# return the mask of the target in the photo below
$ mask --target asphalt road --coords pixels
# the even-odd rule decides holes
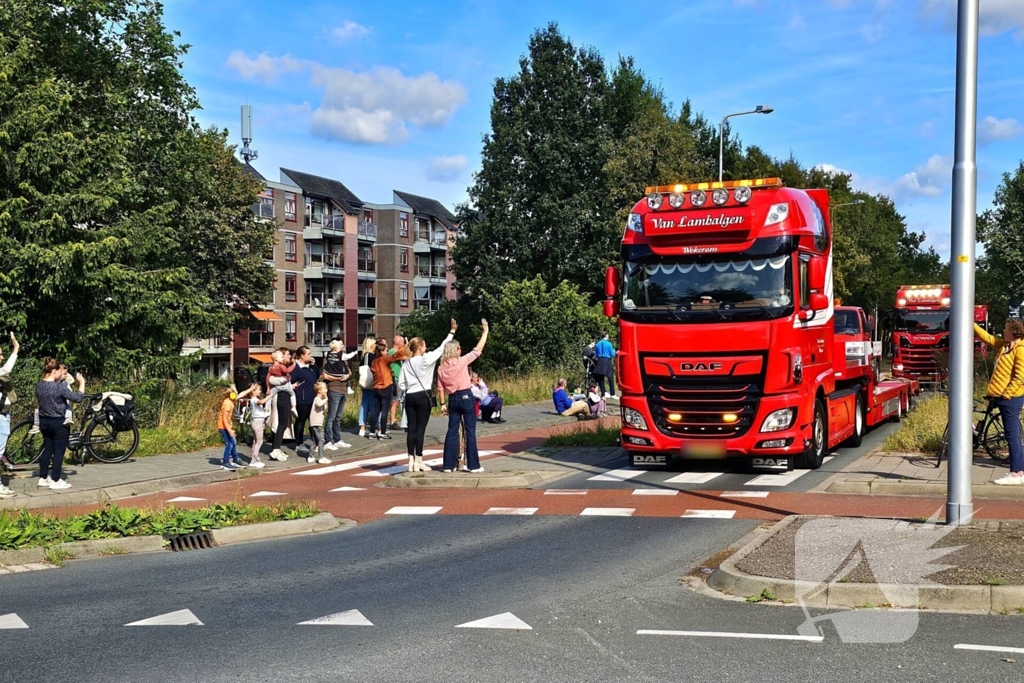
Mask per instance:
[[[1024,647],[1020,618],[924,614],[911,641],[890,645],[847,645],[827,626],[822,643],[637,634],[644,629],[794,635],[805,617],[801,608],[732,602],[696,594],[678,583],[681,575],[758,524],[751,520],[636,518],[431,516],[388,518],[342,532],[178,554],[162,553],[72,562],[62,569],[0,576],[0,616],[15,612],[30,628],[0,631],[0,681],[423,681],[703,681],[1022,680],[1024,665],[1000,661],[1024,656],[954,650],[957,642]],[[204,625],[125,627],[128,623],[186,608]],[[510,612],[532,630],[455,628],[461,624]],[[298,625],[304,621],[357,609],[373,626]]]

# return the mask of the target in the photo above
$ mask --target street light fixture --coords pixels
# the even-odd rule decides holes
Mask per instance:
[[[861,199],[857,199],[852,201],[833,205],[830,208],[830,225],[833,221],[832,215],[835,209],[846,206],[859,205],[864,204],[865,200]]]
[[[719,165],[719,182],[723,181],[723,165],[724,143],[724,126],[729,118],[743,115],[754,114],[769,114],[773,112],[773,108],[768,105],[757,105],[754,110],[735,113],[727,115],[722,118],[720,125],[720,142]]]

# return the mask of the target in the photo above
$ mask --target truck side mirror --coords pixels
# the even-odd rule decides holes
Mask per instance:
[[[615,266],[609,266],[606,271],[605,288],[605,293],[606,297],[614,299],[619,295],[619,284],[620,276],[619,269]]]
[[[616,317],[619,313],[619,301],[616,299],[608,299],[603,302],[603,311],[605,316],[609,318]]]
[[[821,293],[812,293],[810,297],[809,304],[810,310],[815,312],[820,311],[826,311],[829,307],[829,300],[827,296]]]
[[[826,266],[825,259],[820,256],[812,256],[808,264],[808,283],[811,290],[816,292],[823,293],[825,288],[826,271]],[[820,309],[812,309],[813,310],[822,310]]]

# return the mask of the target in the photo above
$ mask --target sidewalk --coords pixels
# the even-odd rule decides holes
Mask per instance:
[[[14,498],[0,500],[0,509],[29,509],[87,505],[149,493],[172,490],[266,473],[278,472],[307,465],[305,458],[294,457],[294,448],[284,448],[290,459],[284,462],[268,460],[269,446],[264,443],[262,459],[267,464],[263,470],[239,470],[238,474],[219,469],[223,448],[212,448],[192,453],[152,456],[117,464],[88,463],[84,466],[65,462],[64,471],[73,488],[63,493],[37,487],[38,470],[17,471],[8,485],[18,494]],[[576,421],[556,415],[549,401],[504,407],[502,412],[505,424],[478,423],[478,438],[525,431],[560,425],[571,427]],[[381,441],[364,439],[347,430],[342,437],[354,447],[326,453],[335,462],[382,453],[405,451],[405,431],[393,430],[391,440]],[[447,427],[447,418],[432,416],[428,424],[425,445],[436,447],[443,444]],[[239,448],[244,461],[248,461],[248,447]]]
[[[879,451],[868,454],[852,463],[842,471],[813,489],[814,492],[908,496],[945,497],[946,491],[948,461],[943,461],[940,467],[935,468],[936,456],[917,453],[899,453]],[[990,482],[1008,473],[1008,467],[985,457],[975,455],[972,466],[972,493],[975,498],[1023,500],[1024,496],[1024,486],[998,486]]]

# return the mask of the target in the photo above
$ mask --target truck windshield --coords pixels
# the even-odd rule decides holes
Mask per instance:
[[[911,311],[897,308],[895,330],[900,331],[906,331],[916,333],[932,333],[945,332],[949,330],[949,309],[944,309],[933,311]]]
[[[626,263],[622,306],[623,314],[643,314],[644,318],[654,315],[683,321],[730,320],[749,320],[753,318],[778,318],[793,311],[793,282],[791,258],[788,254],[765,258],[727,260],[673,261],[665,260]]]

